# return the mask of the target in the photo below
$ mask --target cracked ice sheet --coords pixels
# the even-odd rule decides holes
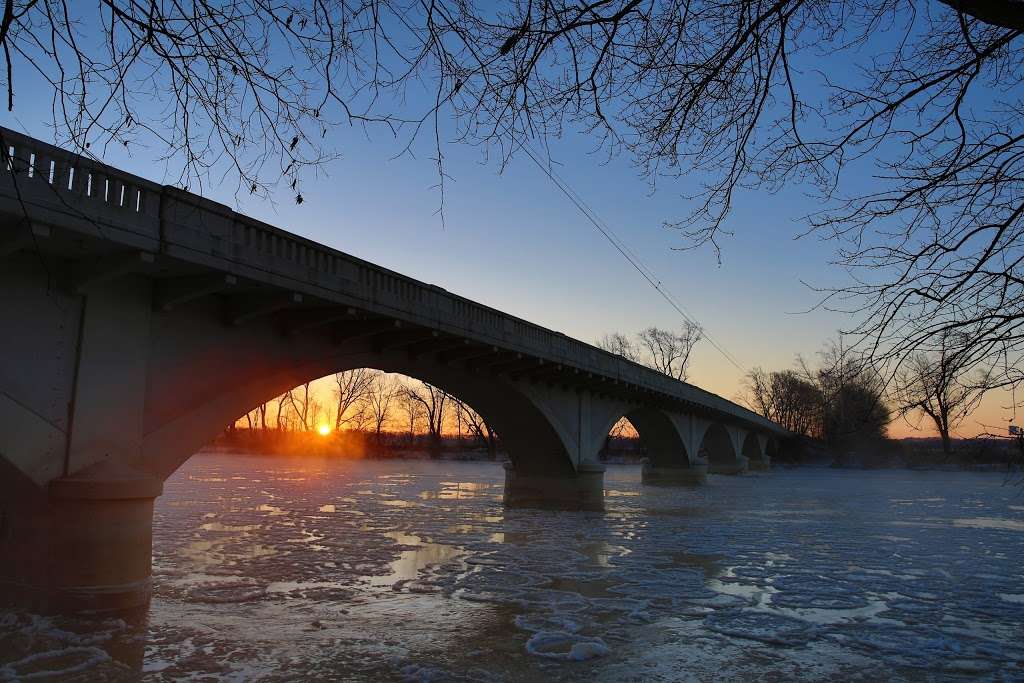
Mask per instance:
[[[762,680],[1015,679],[1021,676],[1021,558],[1024,554],[1022,493],[994,474],[790,470],[745,477],[712,477],[702,489],[644,488],[637,468],[610,467],[605,482],[612,491],[605,514],[507,510],[501,506],[502,469],[492,464],[315,460],[205,455],[194,458],[169,480],[155,517],[154,580],[156,595],[147,628],[107,627],[90,637],[87,626],[63,627],[0,617],[0,660],[58,670],[84,666],[83,677],[117,679],[117,672],[135,670],[151,680],[340,678],[400,680],[708,680],[755,677]],[[115,641],[135,644],[134,655],[106,645]],[[110,653],[105,662],[89,647]]]

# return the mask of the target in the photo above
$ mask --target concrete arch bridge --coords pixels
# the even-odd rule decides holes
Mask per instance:
[[[781,427],[725,399],[560,334],[270,226],[198,196],[150,182],[1,128],[11,165],[0,181],[0,319],[6,321],[0,339],[0,559],[0,598],[37,607],[124,607],[146,604],[149,594],[152,507],[165,478],[227,425],[262,402],[304,382],[342,370],[365,367],[403,373],[434,384],[473,406],[499,433],[511,459],[505,476],[508,505],[595,509],[602,505],[603,471],[597,457],[610,427],[624,415],[636,426],[650,457],[644,480],[662,484],[697,484],[709,473],[735,473],[768,466],[777,439],[788,435]]]

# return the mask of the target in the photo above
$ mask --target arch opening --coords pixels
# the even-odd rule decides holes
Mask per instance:
[[[611,427],[605,437],[598,454],[598,459],[603,462],[638,462],[643,458],[644,447],[637,429],[633,423],[626,416],[622,416]]]
[[[304,383],[260,404],[237,419],[215,440],[218,444],[255,448],[273,453],[302,454],[355,458],[367,457],[384,458],[417,455],[439,458],[496,460],[505,454],[496,428],[469,404],[446,390],[406,375],[369,368],[354,368]]]
[[[684,442],[678,430],[669,417],[662,411],[651,408],[638,408],[629,411],[615,420],[607,430],[604,445],[600,452],[602,459],[616,455],[632,461],[643,460],[660,467],[686,468],[690,466],[690,458]]]
[[[742,455],[752,462],[761,462],[764,460],[759,437],[755,432],[748,432],[743,440],[742,451]]]
[[[707,466],[692,461],[679,428],[667,414],[655,408],[636,408],[627,412],[613,424],[608,433],[608,441],[612,442],[625,436],[631,441],[630,456],[643,462],[642,479],[645,484],[660,485],[694,485],[702,483],[706,477]]]
[[[707,427],[703,436],[699,452],[700,457],[708,463],[710,473],[721,474],[735,474],[743,471],[744,467],[741,460],[737,456],[735,448],[726,427],[718,423],[713,423]]]
[[[291,392],[300,413],[305,409],[305,385],[361,369],[381,374],[408,377],[420,389],[428,385],[438,390],[437,403],[443,398],[446,408],[431,418],[429,389],[420,391],[429,405],[419,404],[413,428],[426,441],[440,441],[442,451],[455,404],[463,405],[462,419],[454,419],[456,432],[460,421],[464,435],[475,430],[475,420],[485,436],[494,434],[492,446],[497,458],[499,447],[519,471],[542,473],[551,476],[568,476],[575,473],[563,433],[535,401],[513,384],[454,365],[444,365],[432,359],[415,359],[404,353],[337,353],[302,364],[288,358],[272,358],[251,369],[234,367],[210,380],[204,398],[165,420],[147,433],[144,449],[150,470],[165,479],[191,456],[240,418],[247,427],[250,419],[263,423],[260,407]],[[337,416],[331,395],[328,407],[321,397],[319,414],[311,403],[306,408],[305,426],[326,427],[333,433]],[[268,407],[266,418],[276,424],[275,412]],[[284,413],[292,415],[292,399],[285,399],[290,408]],[[322,420],[313,426],[314,414]],[[432,421],[437,429],[431,430],[427,425]],[[342,424],[350,416],[342,414]],[[300,418],[289,417],[298,424]]]

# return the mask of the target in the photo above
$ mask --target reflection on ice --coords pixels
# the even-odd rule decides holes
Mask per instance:
[[[388,574],[368,577],[371,585],[376,586],[388,586],[393,587],[402,582],[410,581],[417,578],[421,570],[444,563],[462,554],[458,548],[443,544],[423,542],[418,536],[396,531],[384,533],[388,537],[394,539],[398,544],[409,547],[400,553],[399,557],[390,563]]]
[[[995,529],[1015,531],[1024,531],[1024,520],[1016,520],[1000,518],[984,517],[979,517],[975,518],[966,518],[953,520],[954,526],[984,529]]]

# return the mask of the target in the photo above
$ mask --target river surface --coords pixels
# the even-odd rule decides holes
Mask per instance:
[[[1024,488],[995,473],[793,470],[711,479],[697,490],[642,487],[638,467],[610,466],[606,478],[606,512],[505,511],[501,502],[503,471],[497,464],[410,461],[392,462],[200,454],[173,475],[157,503],[154,524],[154,599],[146,622],[75,621],[0,610],[0,680],[363,680],[456,681],[969,680],[1024,681]]]

